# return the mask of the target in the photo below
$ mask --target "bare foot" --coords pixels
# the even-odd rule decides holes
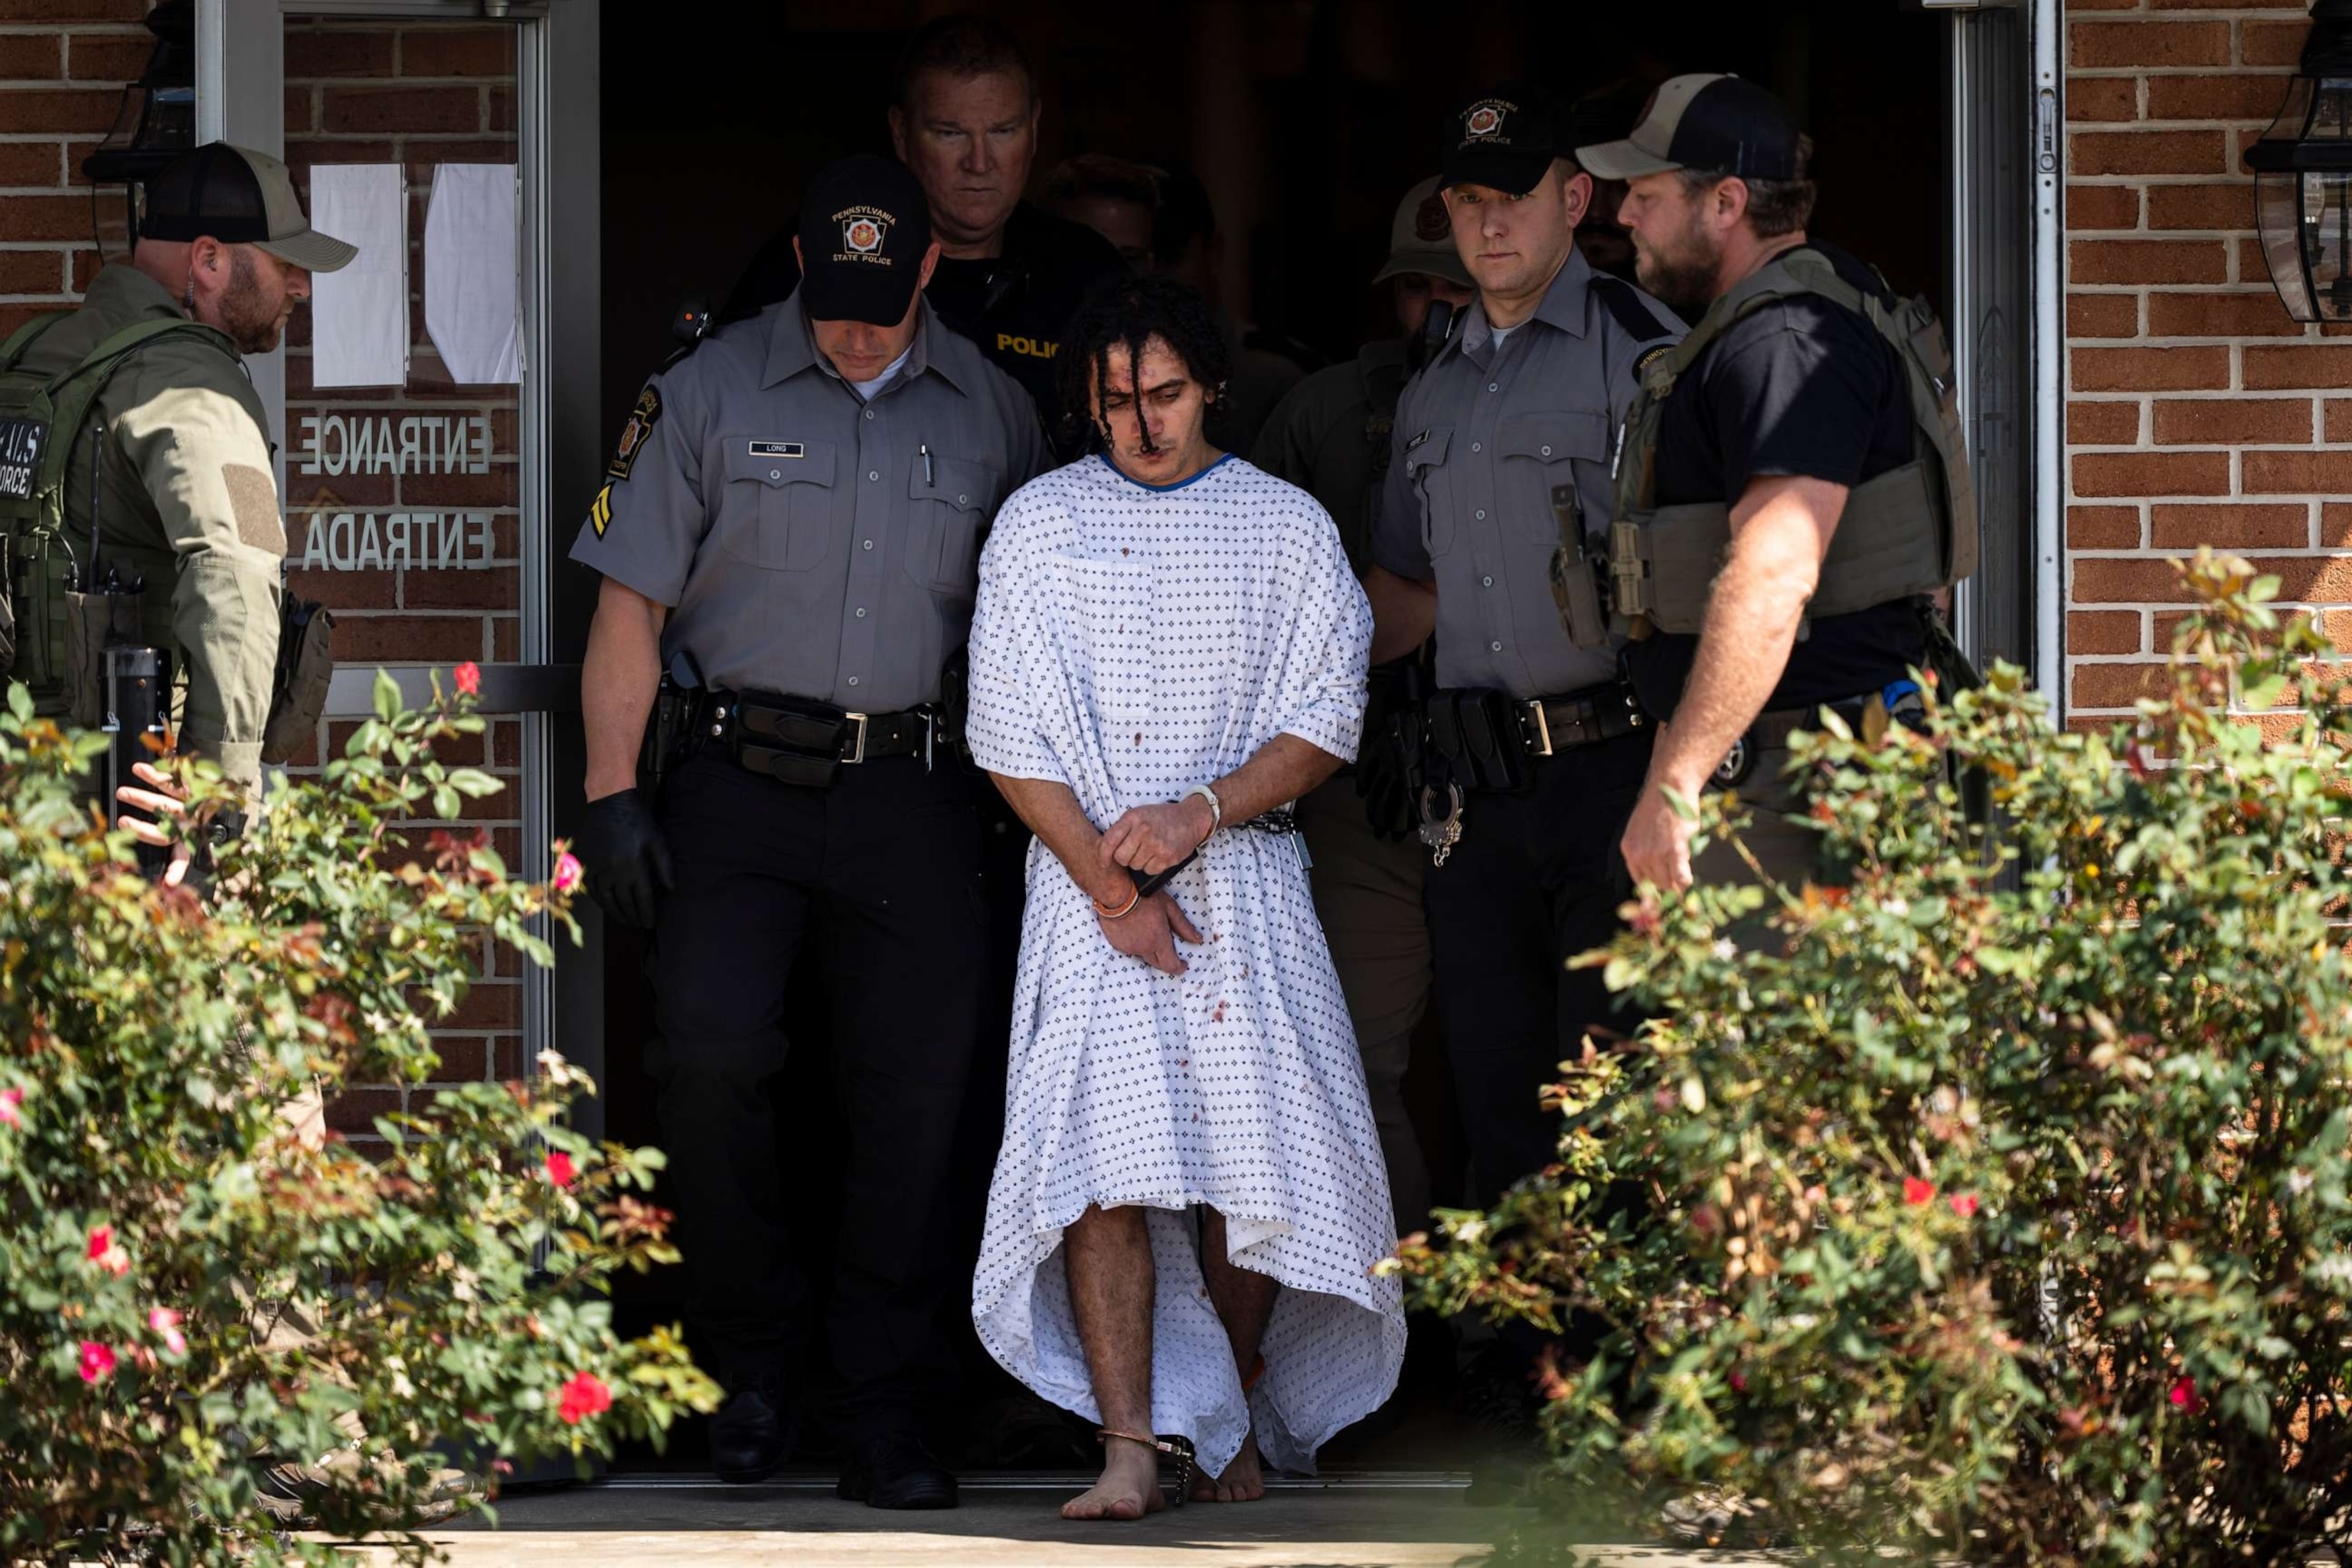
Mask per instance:
[[[1111,1520],[1132,1521],[1168,1506],[1159,1482],[1159,1456],[1157,1451],[1128,1439],[1114,1437],[1106,1439],[1106,1466],[1096,1486],[1061,1507],[1061,1516],[1075,1521]]]
[[[1265,1494],[1260,1459],[1254,1432],[1245,1437],[1244,1445],[1227,1468],[1213,1480],[1205,1475],[1196,1476],[1190,1497],[1195,1501],[1242,1502],[1260,1500]]]

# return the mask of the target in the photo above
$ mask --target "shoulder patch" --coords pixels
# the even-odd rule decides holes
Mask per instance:
[[[1633,286],[1612,275],[1601,274],[1594,277],[1591,287],[1621,328],[1639,342],[1672,335],[1672,328],[1659,319]]]
[[[661,416],[662,407],[659,393],[654,384],[648,383],[642,390],[618,440],[614,455],[606,470],[607,479],[624,481],[628,479],[635,459]]]
[[[1642,351],[1633,363],[1632,374],[1638,383],[1644,378],[1649,365],[1656,360],[1670,353],[1675,345],[1669,342],[1660,342]]]

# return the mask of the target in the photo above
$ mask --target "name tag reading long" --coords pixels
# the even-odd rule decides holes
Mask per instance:
[[[801,458],[804,457],[804,443],[752,439],[748,445],[749,456],[759,457]]]

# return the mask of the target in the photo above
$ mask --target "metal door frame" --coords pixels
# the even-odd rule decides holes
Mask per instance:
[[[562,521],[585,516],[599,460],[596,399],[600,371],[600,0],[516,0],[494,19],[517,27],[517,157],[524,176],[520,289],[524,324],[518,405],[520,623],[517,661],[484,665],[480,711],[522,721],[520,792],[523,875],[541,879],[551,872],[551,839],[577,821],[571,794],[554,788],[553,770],[580,759],[577,639],[560,637],[555,541],[568,536]],[[283,25],[286,15],[478,21],[490,10],[478,0],[197,0],[195,36],[197,141],[226,140],[281,157],[285,149]],[[601,950],[589,910],[590,942],[563,953],[557,971],[527,970],[520,979],[526,1063],[555,1042],[601,1081],[604,1064]],[[285,374],[282,351],[247,360],[283,468],[285,444]],[[366,715],[373,670],[338,671],[327,705],[330,716]],[[410,702],[426,695],[426,668],[394,669]],[[594,1136],[603,1115],[593,1099],[575,1110],[574,1122]]]

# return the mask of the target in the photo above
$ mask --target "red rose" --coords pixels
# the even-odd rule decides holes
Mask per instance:
[[[118,1275],[127,1272],[130,1267],[129,1258],[117,1244],[110,1226],[101,1225],[93,1228],[89,1235],[86,1257],[108,1273]]]
[[[2193,1377],[2184,1374],[2177,1380],[2168,1392],[2168,1397],[2170,1404],[2189,1415],[2196,1415],[2202,1407]]]
[[[1964,1218],[1972,1217],[1979,1210],[1979,1199],[1972,1194],[1955,1194],[1948,1199],[1949,1205],[1955,1215]]]
[[[1935,1195],[1936,1188],[1932,1183],[1915,1176],[1906,1176],[1903,1185],[1904,1201],[1907,1205],[1916,1206],[1922,1205],[1931,1201]]]
[[[577,1176],[574,1163],[567,1152],[558,1151],[550,1153],[546,1158],[544,1169],[549,1180],[560,1187],[568,1187]]]
[[[79,1366],[80,1378],[87,1384],[94,1384],[111,1374],[116,1365],[116,1356],[110,1348],[98,1342],[83,1342],[79,1347]]]
[[[469,697],[476,697],[479,695],[482,673],[478,664],[472,661],[467,661],[457,666],[453,673],[456,689],[460,694]]]
[[[608,1410],[612,1403],[610,1388],[601,1380],[584,1371],[574,1374],[562,1388],[559,1410],[560,1418],[568,1425],[577,1425],[586,1417]]]

